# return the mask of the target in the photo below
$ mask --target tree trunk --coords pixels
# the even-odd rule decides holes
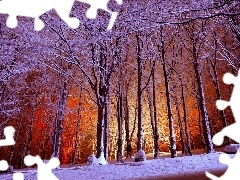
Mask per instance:
[[[194,69],[197,81],[197,84],[199,96],[199,100],[201,113],[203,120],[204,136],[206,141],[207,149],[207,153],[209,153],[214,152],[212,140],[210,127],[210,123],[206,106],[205,97],[204,93],[202,80],[201,73],[199,68],[199,64],[197,56],[196,47],[196,46],[193,42],[193,51],[194,65]]]
[[[152,112],[153,107],[152,103],[151,94],[148,86],[147,90],[147,94],[149,107],[150,120],[153,133],[153,138],[155,135],[155,127],[154,123],[153,110]]]
[[[182,122],[180,112],[179,106],[177,98],[178,97],[177,94],[176,89],[174,89],[175,96],[174,100],[175,98],[176,109],[178,118],[178,122],[180,134],[182,149],[182,154],[186,154],[187,156],[187,149],[185,139],[184,131],[182,126]]]
[[[203,130],[202,119],[201,121],[202,117],[201,118],[200,104],[198,98],[197,96],[198,111],[198,121],[200,133],[200,140],[201,144],[204,149],[205,154],[207,151],[205,140]]]
[[[156,96],[156,92],[155,75],[155,60],[153,60],[152,78],[153,94],[153,107],[154,123],[155,127],[154,134],[154,150],[155,150],[154,154],[154,158],[157,159],[161,156],[160,155],[159,138],[158,128],[157,111]]]
[[[141,47],[142,43],[143,42],[139,42],[141,41],[138,33],[136,34],[137,42],[137,57],[138,75],[138,87],[137,92],[138,108],[138,132],[137,136],[138,138],[137,147],[137,151],[141,150],[143,147],[143,133],[142,116],[142,83],[143,67],[143,63],[141,57],[142,45]]]
[[[126,93],[125,96],[124,108],[125,110],[125,131],[126,135],[125,137],[127,146],[126,149],[126,160],[129,157],[131,157],[131,147],[130,134],[130,130],[129,125],[130,127],[129,122],[130,124],[129,119],[129,110],[128,103],[128,99],[127,94],[129,93]]]
[[[117,113],[118,129],[118,141],[117,145],[118,143],[117,156],[117,161],[118,163],[122,163],[123,162],[122,159],[122,150],[123,146],[122,137],[122,121],[123,117],[122,104],[122,96],[121,89],[119,86],[119,93],[120,91],[117,104]]]
[[[37,104],[37,101],[38,95],[35,95],[34,100],[33,98],[33,103],[30,105],[32,105],[32,109],[30,117],[29,125],[28,126],[28,130],[26,132],[26,138],[23,144],[22,143],[21,152],[21,156],[20,156],[22,160],[23,160],[27,153],[28,156],[31,152],[32,135],[34,133],[32,132],[33,126],[34,116]],[[24,166],[23,161],[20,165],[20,169],[21,168]]]
[[[41,132],[40,135],[41,133],[40,139],[40,143],[38,149],[38,153],[37,154],[41,156],[41,151],[43,147],[42,147],[44,143],[44,129],[43,126],[40,132]]]
[[[118,142],[117,157],[117,161],[118,163],[122,163],[123,162],[122,158],[123,150],[123,140],[122,133],[123,127],[122,129],[123,121],[123,77],[122,73],[123,69],[122,67],[122,63],[121,61],[119,65],[118,82],[118,93],[117,108],[117,112],[118,130]]]
[[[75,166],[76,162],[77,150],[79,147],[78,148],[79,140],[79,133],[80,129],[81,113],[81,104],[82,92],[82,88],[80,88],[79,102],[78,111],[78,116],[76,129],[75,142],[73,155],[72,166]]]
[[[185,131],[187,142],[187,155],[192,155],[191,148],[191,143],[190,139],[189,128],[187,118],[187,112],[186,103],[184,89],[182,78],[181,74],[180,76],[179,79],[180,77],[181,88],[181,92],[183,107],[184,117]]]
[[[105,124],[104,117],[105,112],[104,107],[105,109],[105,102],[104,104],[105,99],[105,95],[104,84],[105,83],[103,70],[100,70],[100,78],[98,88],[99,90],[97,95],[98,103],[98,116],[97,133],[97,158],[100,158],[101,154],[104,154],[104,134]],[[102,68],[103,66],[103,60],[102,53],[100,53],[99,64]]]
[[[97,134],[97,158],[98,158],[103,154],[106,161],[107,163],[108,159],[108,155],[109,129],[109,103],[110,81],[110,77],[108,73],[107,60],[104,54],[104,50],[102,46],[101,45],[101,50],[99,60],[100,69],[100,77],[98,87],[99,90],[98,93],[96,92],[98,104],[98,115]]]
[[[104,119],[103,121],[104,116],[104,112],[103,105],[100,105],[99,103],[98,108],[98,116],[97,131],[97,153],[96,157],[99,158],[102,152],[103,154],[104,152],[104,145],[103,143],[104,139],[103,141],[104,127]]]
[[[215,38],[214,47],[215,45],[214,60],[210,59],[210,63],[213,70],[213,75],[209,69],[209,72],[212,77],[213,83],[214,83],[217,97],[217,99],[222,99],[221,95],[219,82],[217,70],[216,66],[217,58],[217,41]],[[225,127],[227,126],[227,122],[226,117],[224,111],[225,110],[220,110],[220,117],[224,128]],[[225,139],[228,145],[230,144],[230,140],[227,136]],[[214,36],[216,37],[216,32],[214,32]]]
[[[31,111],[30,121],[28,129],[27,139],[25,140],[27,140],[26,145],[27,146],[26,151],[26,152],[28,156],[31,152],[32,137],[33,131],[32,132],[33,128],[34,116],[37,104],[37,97],[38,99],[37,95],[38,96],[37,94],[34,100],[32,100],[36,103],[33,104],[32,113]]]
[[[166,91],[167,103],[168,113],[169,125],[170,135],[170,139],[171,157],[173,158],[177,156],[176,147],[176,142],[174,130],[174,123],[172,111],[171,102],[170,91],[168,75],[168,71],[167,69],[165,56],[164,41],[162,39],[163,38],[162,34],[162,30],[161,29],[161,45],[162,46],[158,45],[158,49],[162,56],[162,65],[164,74],[164,78]]]
[[[19,139],[20,130],[23,126],[22,122],[22,118],[21,117],[21,121],[19,121],[17,130],[15,134],[15,137],[14,138],[17,143]],[[13,165],[13,158],[16,148],[16,144],[12,146],[10,157],[9,159],[10,165]]]
[[[109,91],[108,87],[109,87],[108,85],[106,92],[105,101],[105,105],[104,103],[105,107],[104,122],[105,127],[104,125],[104,156],[106,161],[108,162],[109,151],[108,147],[109,148],[108,146],[109,142],[109,115],[110,111],[109,106]]]
[[[171,99],[169,91],[170,90],[168,80],[168,74],[165,62],[164,61],[163,59],[164,78],[165,80],[166,93],[167,99],[168,115],[169,122],[170,138],[171,153],[171,157],[173,158],[177,156],[176,149],[176,143],[174,129],[174,123],[171,104]],[[164,60],[164,57],[163,58]]]
[[[130,154],[130,158],[132,154],[131,155],[132,151],[132,146],[131,145],[134,133],[136,128],[137,116],[137,108],[138,110],[137,105],[138,101],[136,101],[136,105],[134,119],[133,129],[132,129],[130,137],[127,144],[127,147]]]
[[[59,79],[58,88],[58,107],[57,111],[54,131],[53,136],[54,134],[53,143],[53,152],[51,157],[56,157],[59,159],[60,159],[60,155],[61,139],[63,127],[63,120],[65,112],[66,107],[66,103],[68,92],[68,84],[67,79],[64,79],[63,85],[62,87],[61,80],[60,81]],[[60,77],[58,78],[60,79]]]

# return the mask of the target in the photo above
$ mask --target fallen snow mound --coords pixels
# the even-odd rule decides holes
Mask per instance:
[[[107,165],[108,164],[106,160],[105,159],[103,152],[101,152],[101,154],[99,158],[98,159],[98,163],[101,165]]]
[[[224,149],[224,152],[230,154],[235,154],[238,150],[240,148],[240,144],[229,144],[231,145],[227,145]]]
[[[74,170],[70,168],[56,169],[52,170],[53,172],[59,180],[97,180],[120,180],[154,179],[168,179],[171,177],[182,177],[178,179],[182,179],[183,176],[187,178],[190,175],[199,175],[200,173],[204,174],[205,171],[209,172],[213,172],[215,170],[221,170],[225,171],[228,166],[219,162],[219,158],[222,153],[211,153],[207,154],[188,156],[172,158],[162,158],[155,160],[151,160],[145,161],[148,163],[141,163],[138,167],[138,163],[130,162],[136,165],[132,166],[130,164],[122,165],[122,166],[111,164],[103,166],[98,165],[96,166],[80,166]],[[24,180],[37,180],[37,170],[29,170],[24,172]],[[12,180],[13,174],[0,174],[0,180]],[[234,154],[228,155],[233,159]],[[204,177],[200,180],[207,179]]]
[[[134,162],[137,162],[146,161],[146,156],[145,152],[141,149],[134,155]]]
[[[94,166],[95,165],[106,165],[109,163],[105,160],[104,155],[105,154],[101,153],[100,158],[99,156],[98,160],[94,154],[91,154],[88,158],[88,163],[87,161],[88,165]]]
[[[99,163],[97,159],[94,154],[91,154],[88,158],[88,165],[99,165]]]

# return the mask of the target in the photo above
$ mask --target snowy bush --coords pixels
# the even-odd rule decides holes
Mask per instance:
[[[94,154],[91,154],[88,158],[88,165],[107,165],[108,164],[104,157],[104,155],[105,154],[101,153],[100,158],[99,156],[98,160]]]
[[[99,163],[97,159],[94,154],[91,154],[88,158],[88,165],[99,165]]]
[[[134,162],[137,162],[146,161],[146,157],[145,153],[141,148],[134,156]]]
[[[234,153],[235,154],[238,150],[240,148],[240,144],[229,144],[231,145],[227,145],[224,149],[224,152],[227,153],[231,154]]]

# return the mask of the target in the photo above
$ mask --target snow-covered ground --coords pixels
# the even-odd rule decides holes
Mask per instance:
[[[62,168],[54,170],[53,169],[53,173],[61,180],[120,180],[120,179],[124,180],[151,179],[153,180],[162,179],[168,180],[173,179],[189,179],[190,176],[194,178],[193,180],[202,180],[207,179],[204,174],[205,170],[211,173],[221,172],[222,174],[227,168],[227,166],[219,162],[219,156],[222,152],[215,152],[217,153],[204,154],[172,158],[167,157],[163,157],[157,160],[148,160],[142,163],[126,162],[122,164],[116,164],[89,166],[78,166],[74,168]],[[26,170],[28,171],[23,171],[24,173],[25,180],[35,180],[37,171],[35,170]],[[12,180],[12,174],[0,174],[0,180]],[[234,157],[234,153],[229,156]]]

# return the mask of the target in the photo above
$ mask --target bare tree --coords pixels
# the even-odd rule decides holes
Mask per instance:
[[[203,120],[202,120],[204,131],[204,135],[206,142],[207,148],[207,152],[210,153],[214,151],[213,146],[211,135],[210,123],[208,114],[206,106],[206,102],[205,97],[204,90],[201,73],[201,64],[199,58],[200,50],[201,50],[204,43],[206,33],[204,28],[205,24],[204,25],[205,21],[203,19],[202,21],[196,22],[192,22],[187,25],[184,25],[185,30],[190,41],[191,48],[186,45],[187,50],[191,53],[193,60],[194,70],[197,82],[197,86],[199,95],[199,100],[201,113]],[[200,26],[197,25],[201,24],[200,25]]]
[[[161,27],[159,32],[160,44],[157,45],[159,53],[161,54],[161,60],[164,76],[164,80],[166,89],[165,93],[166,93],[167,102],[168,116],[169,125],[170,135],[170,139],[171,157],[173,158],[177,156],[176,147],[176,142],[174,128],[173,122],[174,124],[173,116],[171,100],[170,91],[169,76],[169,72],[167,66],[166,53],[165,55],[167,45],[165,45],[165,38],[163,33],[163,27]]]

